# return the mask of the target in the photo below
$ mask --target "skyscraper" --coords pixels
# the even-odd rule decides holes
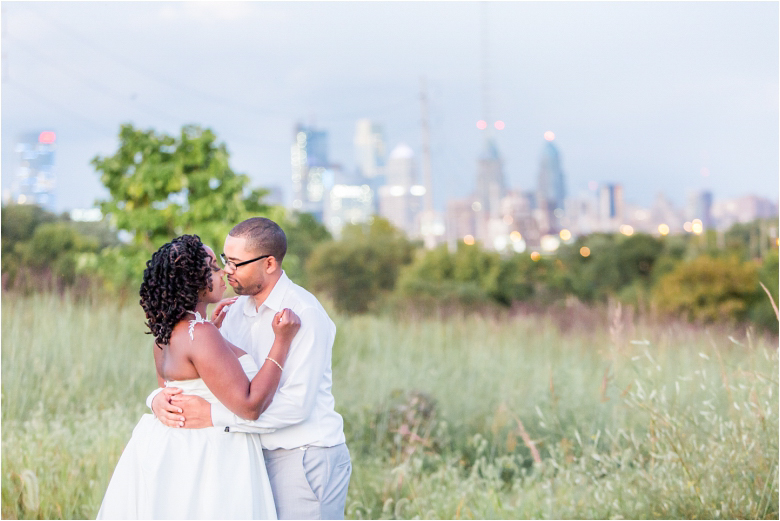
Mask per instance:
[[[411,148],[404,144],[400,144],[394,148],[389,157],[385,168],[386,184],[379,188],[379,214],[389,220],[393,225],[402,230],[410,237],[416,237],[420,236],[419,221],[419,214],[422,209],[425,192],[425,187],[419,185],[414,154]]]
[[[491,136],[485,140],[484,148],[478,159],[478,167],[476,189],[477,201],[481,204],[482,213],[487,219],[499,217],[501,200],[506,194],[506,186],[503,171],[503,163],[495,141]]]
[[[293,191],[293,208],[298,211],[313,214],[318,220],[323,221],[323,202],[326,190],[332,183],[327,151],[327,132],[298,124],[295,130],[295,140],[291,148],[291,156]]]
[[[55,211],[55,197],[56,177],[54,171],[54,165],[56,142],[56,134],[52,131],[43,131],[20,136],[17,143],[16,151],[19,155],[19,165],[15,179],[12,200],[18,204],[36,204],[51,211]]]
[[[553,143],[555,137],[553,133],[548,131],[544,136],[546,141],[542,153],[538,177],[537,192],[537,201],[540,219],[540,227],[544,233],[557,232],[560,228],[561,220],[564,214],[564,201],[566,194],[564,176],[561,168],[559,152]]]
[[[383,131],[382,127],[368,119],[362,119],[357,121],[354,139],[355,155],[356,164],[359,174],[368,180],[374,179],[383,174],[383,170],[386,154]]]

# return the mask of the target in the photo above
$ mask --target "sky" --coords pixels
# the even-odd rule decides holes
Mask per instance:
[[[353,139],[357,119],[368,118],[383,126],[388,152],[403,142],[420,157],[422,145],[420,91],[423,77],[428,87],[434,201],[442,211],[448,199],[469,196],[475,185],[478,158],[488,133],[475,126],[479,119],[505,122],[504,130],[491,130],[502,156],[508,187],[520,190],[534,189],[546,131],[554,131],[569,194],[578,195],[593,181],[622,183],[627,201],[648,206],[660,191],[680,205],[696,190],[710,189],[716,200],[754,194],[777,201],[779,159],[778,2],[487,2],[28,2],[2,2],[2,89],[1,94],[2,192],[10,191],[19,159],[15,151],[18,135],[45,130],[56,131],[57,209],[87,208],[108,195],[89,161],[116,152],[121,123],[176,135],[186,123],[211,128],[228,147],[233,170],[249,175],[252,187],[280,186],[288,204],[292,201],[290,151],[296,123],[313,124],[329,133],[330,159],[348,171],[355,167]]]

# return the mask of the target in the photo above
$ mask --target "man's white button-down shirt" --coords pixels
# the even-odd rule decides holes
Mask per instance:
[[[212,404],[211,410],[213,426],[229,426],[231,431],[262,433],[262,446],[267,449],[289,449],[305,446],[332,447],[345,441],[342,418],[334,409],[335,401],[331,391],[332,385],[331,359],[336,327],[316,297],[290,280],[284,272],[265,301],[258,309],[250,296],[241,296],[229,309],[220,330],[226,339],[252,356],[260,367],[264,364],[274,341],[275,336],[271,326],[274,314],[288,307],[301,318],[301,326],[292,343],[282,374],[280,384],[271,404],[256,421],[247,421],[235,415],[220,403]]]

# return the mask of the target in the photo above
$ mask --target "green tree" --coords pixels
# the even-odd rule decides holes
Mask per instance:
[[[306,276],[312,288],[329,296],[338,310],[349,313],[360,313],[368,311],[385,295],[394,289],[401,266],[411,262],[414,249],[414,245],[385,219],[375,217],[367,224],[345,226],[340,240],[321,243],[314,249],[306,265]]]
[[[280,211],[273,212],[271,207],[262,203],[266,190],[248,190],[248,176],[235,173],[229,166],[229,156],[225,143],[217,143],[213,131],[190,125],[183,127],[179,136],[175,137],[152,130],[139,130],[129,124],[121,125],[119,136],[120,144],[116,153],[106,157],[97,156],[92,161],[111,197],[99,203],[103,213],[110,216],[116,228],[132,233],[134,243],[152,251],[173,237],[185,233],[196,233],[207,243],[218,249],[231,227],[249,216],[275,213],[278,220]]]
[[[755,297],[758,281],[756,265],[751,262],[742,262],[737,257],[725,258],[714,258],[707,256],[702,256],[692,261],[681,264],[673,271],[663,276],[654,290],[654,300],[660,312],[678,315],[688,320],[698,322],[735,321],[745,319],[748,306]]]
[[[51,222],[42,224],[36,228],[30,240],[17,243],[15,247],[15,255],[19,263],[18,271],[24,272],[25,277],[29,277],[25,285],[35,287],[34,279],[48,274],[67,285],[73,284],[79,268],[88,264],[89,254],[94,254],[98,249],[98,243],[95,238],[83,236],[65,222]]]
[[[0,234],[2,238],[2,269],[5,274],[10,270],[15,270],[16,266],[14,257],[16,244],[30,239],[39,224],[56,221],[57,216],[36,205],[26,205],[10,204],[3,207],[0,213]]]
[[[111,198],[99,202],[101,209],[116,229],[129,232],[133,238],[130,245],[109,247],[103,250],[99,264],[101,273],[114,290],[129,285],[134,287],[139,281],[145,262],[154,250],[177,235],[192,233],[199,235],[204,242],[219,251],[228,232],[236,223],[253,216],[266,216],[283,225],[285,214],[284,208],[269,206],[261,202],[266,190],[248,188],[249,176],[236,173],[229,167],[229,155],[225,143],[219,143],[211,130],[192,125],[184,126],[178,136],[137,129],[128,123],[120,128],[118,149],[112,156],[96,156],[92,162]]]

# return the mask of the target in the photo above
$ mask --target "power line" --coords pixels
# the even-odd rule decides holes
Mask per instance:
[[[260,108],[236,101],[236,100],[220,97],[179,83],[166,78],[163,78],[146,68],[133,62],[125,57],[107,50],[50,18],[49,16],[43,14],[37,10],[33,12],[39,17],[47,21],[51,25],[95,51],[96,51],[122,66],[133,71],[141,74],[157,82],[179,91],[183,91],[211,101],[216,103],[233,107],[245,112],[248,111],[258,114],[263,112]],[[265,112],[264,116],[273,115],[279,115],[279,113]]]
[[[49,58],[41,54],[33,48],[18,40],[14,39],[14,45],[63,74],[68,77],[85,85],[105,95],[126,103],[132,103],[137,105],[137,108],[155,117],[163,117],[178,123],[181,119],[166,112],[137,101],[130,101],[126,96],[71,69],[55,62]]]
[[[91,129],[97,131],[101,134],[114,134],[116,130],[110,130],[101,124],[83,117],[83,116],[76,112],[71,110],[48,98],[35,89],[27,85],[23,85],[17,81],[12,81],[10,78],[6,80],[6,86],[10,86],[17,87],[17,91],[36,102],[46,104],[66,113]]]

